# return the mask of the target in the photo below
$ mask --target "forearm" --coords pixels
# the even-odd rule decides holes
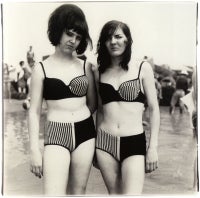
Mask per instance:
[[[39,125],[40,121],[39,122],[40,118],[39,114],[35,113],[37,112],[32,112],[30,109],[29,113],[28,122],[29,134],[30,146],[30,150],[31,152],[38,151],[39,149],[39,133],[40,123]]]
[[[87,102],[87,105],[92,115],[97,109],[97,105],[95,100],[91,100]]]
[[[101,106],[99,106],[97,111],[96,122],[97,128],[99,126],[103,119],[103,110]]]
[[[158,106],[153,108],[150,107],[149,109],[150,117],[150,121],[151,131],[149,143],[149,148],[152,148],[157,147],[158,143],[158,138],[160,123],[160,115],[159,108]]]

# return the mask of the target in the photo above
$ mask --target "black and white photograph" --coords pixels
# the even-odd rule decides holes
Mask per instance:
[[[194,1],[32,1],[2,1],[1,5],[2,57],[2,196],[117,196],[187,195],[197,196],[199,192],[198,147],[197,81],[198,65],[197,53],[198,39],[198,3]]]

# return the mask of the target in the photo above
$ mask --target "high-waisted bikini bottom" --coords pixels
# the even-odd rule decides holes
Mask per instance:
[[[75,150],[80,144],[88,140],[96,137],[96,135],[94,123],[92,116],[90,116],[90,117],[84,120],[77,122],[71,123],[67,123],[51,121],[46,121],[45,128],[44,146],[45,145],[58,145],[63,147],[67,149],[71,152]]]
[[[114,157],[117,161],[121,162],[125,159],[131,156],[136,155],[146,155],[146,141],[145,132],[144,132],[140,134],[129,136],[124,136],[122,137],[118,136],[114,136],[105,132],[104,130],[100,129],[99,131],[98,129],[96,144],[96,148],[104,151],[108,153]]]

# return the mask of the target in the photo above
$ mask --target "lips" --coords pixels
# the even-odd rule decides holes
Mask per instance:
[[[71,45],[66,45],[68,48],[73,49],[75,47]]]
[[[114,47],[111,48],[112,51],[115,51],[120,50],[118,48]]]

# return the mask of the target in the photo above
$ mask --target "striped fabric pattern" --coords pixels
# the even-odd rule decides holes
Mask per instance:
[[[107,133],[101,129],[100,128],[97,134],[96,147],[97,148],[98,148],[105,151],[109,153],[113,156],[118,160],[120,160],[119,148],[120,146],[120,137],[114,136],[111,135]]]
[[[72,93],[78,96],[82,96],[86,95],[88,86],[88,79],[84,74],[83,76],[77,77],[73,79],[70,83],[69,87]]]
[[[119,88],[118,92],[121,97],[125,100],[127,101],[131,101],[137,98],[139,94],[140,90],[140,80],[138,79],[134,79],[136,80],[127,81],[121,84],[121,86]]]
[[[75,137],[74,124],[72,123],[64,123],[51,121],[47,121],[45,128],[45,138],[44,145],[58,145],[62,146],[66,148],[71,152],[75,149]]]

